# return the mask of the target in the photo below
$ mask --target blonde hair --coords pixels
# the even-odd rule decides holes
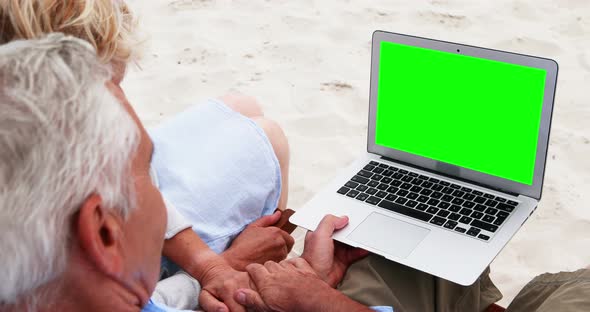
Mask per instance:
[[[34,39],[53,32],[60,32],[80,38],[88,42],[95,47],[99,58],[103,63],[120,62],[126,64],[136,58],[137,39],[135,33],[136,23],[127,5],[121,0],[1,0],[0,5],[0,45],[18,39]]]

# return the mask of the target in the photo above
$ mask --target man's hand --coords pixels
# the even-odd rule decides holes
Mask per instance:
[[[231,245],[226,251],[222,253],[223,258],[236,270],[244,271],[247,265],[253,263],[257,263],[261,264],[267,261],[280,261],[286,258],[294,243],[294,239],[286,232],[277,227],[273,226],[278,222],[282,213],[278,211],[271,215],[262,217],[248,225],[234,240]]]
[[[289,261],[283,261],[280,263],[269,261],[263,265],[257,264],[248,265],[247,270],[257,290],[247,289],[240,289],[236,292],[235,297],[236,301],[246,306],[249,311],[263,312],[270,311],[290,312],[291,311],[322,311],[322,305],[330,305],[330,297],[338,296],[343,296],[324,282],[319,277],[313,270],[306,261],[301,258],[297,258]]]
[[[202,290],[199,296],[199,305],[206,311],[231,311],[246,312],[245,308],[234,300],[234,295],[237,289],[250,288],[251,286],[250,279],[247,273],[237,271],[230,266],[223,258],[216,254],[207,262],[207,268],[205,268],[200,281]]]
[[[322,220],[314,232],[308,232],[305,239],[305,248],[302,256],[322,279],[331,286],[334,287],[341,281],[349,266],[356,261],[368,255],[369,252],[359,248],[355,248],[338,242],[334,242],[332,238],[334,231],[344,228],[348,223],[348,217],[342,217],[340,218],[332,215],[327,215]]]

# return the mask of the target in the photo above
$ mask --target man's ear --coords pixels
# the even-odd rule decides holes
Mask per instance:
[[[108,212],[102,205],[102,200],[100,196],[96,194],[92,194],[84,201],[78,214],[78,218],[76,222],[76,230],[77,240],[83,253],[96,267],[96,269],[101,271],[110,276],[120,276],[123,271],[123,256],[121,252],[121,248],[122,228],[116,216]]]

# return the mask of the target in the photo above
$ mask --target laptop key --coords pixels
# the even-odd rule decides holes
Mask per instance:
[[[498,228],[499,227],[488,223],[486,223],[478,220],[474,220],[471,222],[471,226],[472,226],[494,233]]]
[[[384,183],[382,183],[378,185],[377,188],[378,189],[383,191],[388,189],[389,187],[389,185]]]
[[[470,201],[465,201],[462,206],[468,208],[473,208],[475,205],[475,203]]]
[[[407,183],[403,183],[400,187],[401,188],[407,190],[411,188],[412,186],[412,185],[406,182]]]
[[[381,181],[382,183],[386,183],[388,184],[392,182],[393,180],[393,179],[388,177],[384,177]]]
[[[422,180],[418,178],[415,178],[409,182],[413,184],[413,185],[417,185],[417,186],[422,184],[423,180]]]
[[[433,191],[429,189],[424,189],[419,193],[422,195],[428,196],[432,194]]]
[[[369,188],[365,185],[358,185],[358,188],[357,186],[356,190],[361,191],[365,191]]]
[[[419,175],[419,178],[424,180],[428,180],[428,177],[424,175]]]
[[[415,208],[422,211],[426,211],[424,210],[428,209],[428,205],[421,203]]]
[[[492,200],[495,199],[495,196],[491,195],[492,194],[485,193],[484,196],[485,198],[492,199]]]
[[[390,167],[389,166],[385,164],[381,164],[383,163],[379,164],[379,167],[386,169]]]
[[[463,199],[470,201],[474,200],[476,196],[475,195],[470,193],[466,193],[463,197]]]
[[[446,187],[441,190],[442,193],[443,191],[443,193],[448,195],[452,193],[453,193],[453,189],[449,187]]]
[[[366,190],[366,194],[367,193],[371,195],[375,195],[373,194],[377,193],[378,190],[374,188],[368,188],[370,189]]]
[[[450,214],[450,212],[446,210],[439,210],[437,214],[439,216],[445,218]]]
[[[431,223],[439,226],[443,226],[446,221],[445,219],[437,216],[436,216],[429,222]]]
[[[456,221],[458,221],[461,217],[462,216],[456,213],[451,213],[449,217],[447,217],[451,220]]]
[[[459,212],[461,209],[461,207],[457,205],[451,205],[448,210],[452,212]]]
[[[376,167],[374,166],[369,164],[367,165],[362,169],[369,171],[371,171]]]
[[[349,181],[345,184],[346,187],[353,188],[357,188],[355,187],[359,186],[359,184],[355,182],[351,181]]]
[[[504,203],[499,203],[496,207],[496,208],[506,212],[512,212],[514,209],[514,207]]]
[[[389,194],[383,191],[379,191],[375,194],[375,196],[380,198],[384,198]]]
[[[448,209],[450,206],[450,204],[446,202],[440,202],[437,207],[438,207],[442,209]]]
[[[355,190],[350,190],[346,195],[346,196],[351,197],[353,198],[357,196],[360,192],[359,192]]]
[[[436,184],[432,186],[431,189],[435,191],[440,192],[444,187],[442,185]]]
[[[401,179],[404,175],[400,173],[395,173],[392,177],[395,179]]]
[[[481,234],[477,236],[479,237],[478,238],[482,239],[483,240],[488,241],[490,237],[486,235],[482,234]]]
[[[371,181],[367,184],[371,187],[375,187],[379,185],[380,183],[377,181]]]
[[[499,197],[496,197],[495,201],[496,199],[496,201],[504,203],[508,201],[507,200],[503,198]]]
[[[368,179],[364,177],[358,176],[360,175],[356,175],[350,179],[355,182],[357,182],[363,184],[367,184],[365,183],[369,182],[369,179]]]
[[[476,204],[478,205],[475,205],[474,210],[481,212],[484,212],[487,208],[484,206],[480,204]]]
[[[471,227],[467,232],[468,235],[476,237],[474,236],[477,236],[480,232],[481,230],[477,228]]]
[[[413,193],[411,193],[407,195],[407,198],[414,200],[417,199],[418,195],[419,194]]]
[[[440,181],[439,179],[433,178],[432,177],[427,180],[434,183],[439,183]]]
[[[421,211],[405,207],[396,203],[385,200],[383,200],[378,206],[394,212],[427,222],[432,218],[432,215]]]
[[[337,193],[342,194],[346,194],[350,189],[346,187],[341,187],[337,192]]]
[[[382,174],[383,176],[388,177],[392,176],[394,172],[390,170],[385,170]]]
[[[374,161],[370,161],[369,164],[374,166],[378,166],[380,164],[378,162]]]
[[[400,196],[406,196],[409,192],[406,190],[400,189],[396,194]]]
[[[460,233],[465,233],[466,231],[466,229],[465,228],[457,227],[456,226],[455,231],[456,231]]]
[[[393,187],[394,186],[399,187],[402,183],[402,182],[398,180],[394,180],[394,181],[390,183]]]
[[[497,201],[493,200],[488,200],[485,204],[486,206],[491,207],[497,207],[495,206],[499,203]]]
[[[426,203],[433,206],[434,206],[438,205],[440,202],[440,201],[436,199],[432,199],[432,198]]]
[[[510,215],[506,212],[504,211],[500,211],[495,215],[499,218],[506,218]]]
[[[474,201],[475,202],[479,204],[482,204],[486,202],[486,199],[483,197],[479,196],[475,198]]]
[[[503,217],[498,217],[493,223],[493,225],[499,226],[503,224],[503,222],[507,219]]]
[[[499,211],[498,210],[493,208],[489,208],[487,209],[486,209],[485,213],[491,215],[497,215],[495,214]]]
[[[371,180],[380,181],[383,177],[383,176],[378,174],[374,174],[371,178]]]
[[[475,219],[481,219],[484,215],[483,213],[476,211],[475,211],[469,216]]]
[[[512,201],[513,200],[508,200],[508,202],[507,202],[509,205],[516,206],[518,205],[518,202]]]
[[[425,211],[432,214],[436,214],[439,210],[439,209],[434,207],[430,207]]]
[[[422,203],[426,203],[424,202],[428,201],[429,198],[423,195],[422,195],[418,197],[417,200],[418,201]]]
[[[422,183],[422,186],[425,188],[431,188],[433,185],[433,183],[429,182],[426,182]]]
[[[459,219],[459,222],[466,224],[470,224],[472,220],[472,218],[465,216],[464,216]]]
[[[406,205],[407,206],[411,208],[415,208],[416,207],[418,203],[415,201],[411,200],[407,202]]]
[[[444,186],[450,186],[450,183],[446,181],[441,181],[438,183]]]
[[[395,201],[398,197],[397,195],[390,194],[384,199],[391,201]]]
[[[368,194],[364,193],[360,193],[357,197],[356,195],[356,199],[361,201],[365,201],[369,196]]]
[[[458,190],[457,190],[453,192],[452,195],[457,197],[461,197],[465,195],[465,192]]]
[[[404,176],[401,180],[405,182],[408,182],[413,180],[413,177],[412,177],[408,175],[406,176]]]
[[[459,213],[462,215],[466,216],[470,216],[472,214],[473,210],[465,208],[464,208],[462,209],[461,209]]]
[[[461,205],[464,201],[463,199],[459,198],[455,198],[452,200],[452,204],[459,205]]]
[[[483,192],[475,190],[471,192],[473,193],[473,194],[477,196],[482,196],[483,194]]]
[[[410,190],[410,191],[418,193],[419,192],[423,189],[422,188],[418,186],[413,186]]]
[[[485,215],[481,220],[488,223],[492,223],[495,219],[495,217],[489,215]]]
[[[470,192],[473,190],[471,189],[466,187],[462,187],[461,190],[465,192]]]
[[[440,199],[446,202],[451,202],[453,199],[454,198],[450,195],[442,195],[444,196]]]
[[[420,175],[414,172],[410,172],[409,175],[413,177],[417,177]]]
[[[373,176],[373,173],[370,172],[365,170],[361,170],[356,174],[363,177],[369,178]]]
[[[457,222],[450,220],[445,223],[444,227],[448,229],[452,229],[451,230],[455,228],[458,224]]]
[[[395,194],[399,189],[395,187],[392,186],[390,187],[386,190],[390,193]]]
[[[435,190],[435,192],[431,194],[431,197],[435,199],[440,199],[443,195],[444,194],[440,192],[436,192]]]
[[[371,171],[378,174],[379,174],[383,173],[385,170],[383,168],[377,167]]]
[[[455,184],[451,184],[450,187],[455,189],[459,189],[462,187],[459,185]]]
[[[402,205],[406,203],[407,201],[407,199],[402,197],[400,197],[394,202],[401,205]]]
[[[370,204],[374,205],[378,204],[381,200],[380,198],[373,196],[371,196],[365,200],[365,202]]]

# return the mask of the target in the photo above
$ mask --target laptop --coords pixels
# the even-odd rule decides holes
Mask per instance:
[[[462,285],[472,285],[535,210],[541,197],[558,69],[558,63],[549,59],[376,30],[372,38],[372,53],[367,152],[342,171],[322,190],[291,217],[290,222],[313,231],[325,214],[349,216],[348,226],[334,234],[334,239],[350,245],[362,248],[396,262]]]

